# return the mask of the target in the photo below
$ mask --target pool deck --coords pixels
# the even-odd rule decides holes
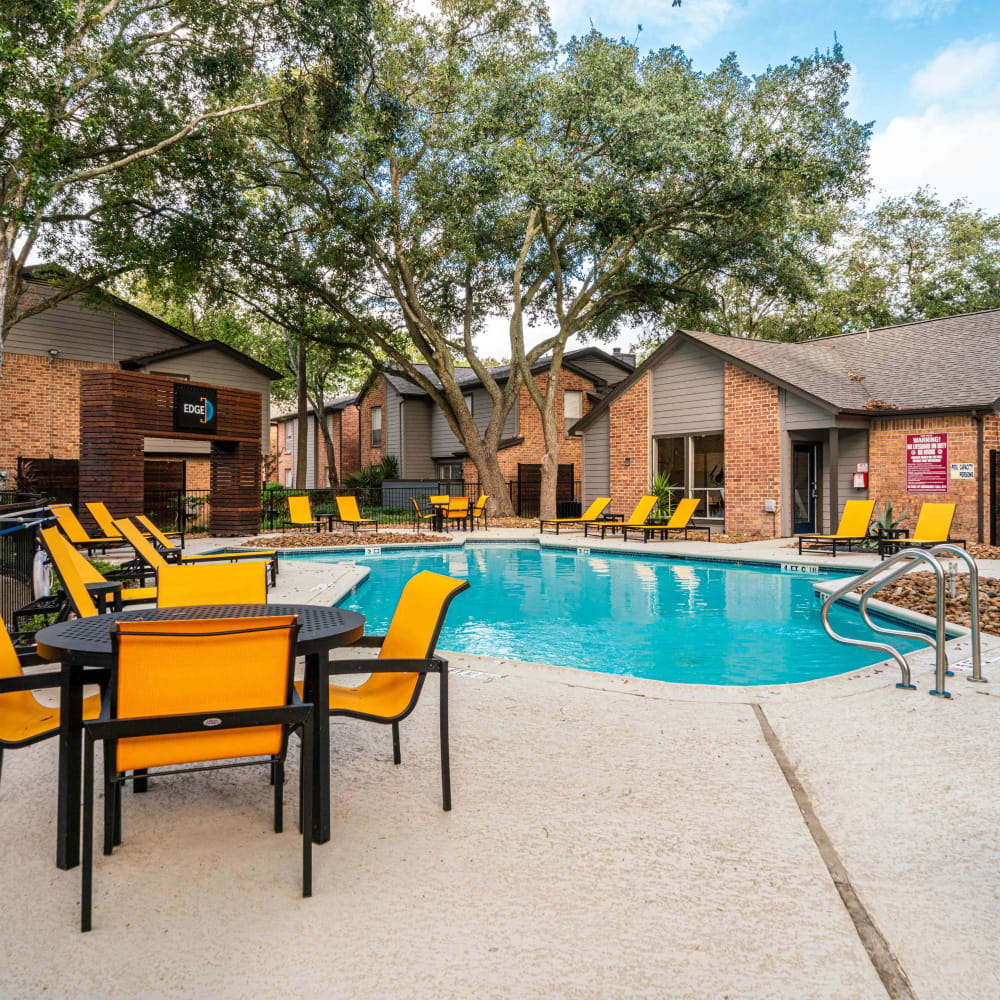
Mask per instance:
[[[896,669],[881,665],[805,684],[739,688],[673,684],[460,654],[450,655],[454,811],[439,810],[435,681],[402,729],[403,765],[393,767],[388,729],[350,719],[332,721],[334,835],[315,851],[315,896],[299,897],[297,835],[270,833],[269,788],[259,774],[234,771],[152,782],[150,794],[125,799],[123,847],[96,862],[94,932],[78,934],[79,874],[54,868],[55,741],[7,754],[0,791],[0,868],[5,874],[0,996],[219,996],[472,997],[825,998],[994,998],[1000,994],[1000,638],[984,636],[987,685],[970,684],[962,670],[949,682],[952,700],[933,699],[930,652],[911,653],[917,692],[898,691]],[[286,561],[273,599],[323,601],[351,580],[351,568]],[[664,551],[798,561],[782,544],[654,543]],[[875,564],[872,556],[824,561],[839,567]],[[491,537],[538,537],[534,532],[490,532]],[[294,804],[294,760],[287,801]],[[961,655],[968,640],[948,644]]]

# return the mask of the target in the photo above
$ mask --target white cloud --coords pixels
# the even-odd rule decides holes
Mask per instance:
[[[951,12],[958,6],[958,0],[889,0],[884,5],[884,13],[890,19],[896,21],[903,21],[929,19],[935,19]]]
[[[970,112],[945,110],[934,104],[919,115],[897,117],[891,120],[885,130],[874,136],[871,145],[871,172],[876,188],[887,194],[896,196],[907,194],[924,185],[933,187],[945,201],[966,197],[973,205],[992,213],[1000,213],[1000,187],[997,183],[997,165],[1000,161],[1000,111],[989,108]]]
[[[1000,64],[1000,42],[984,40],[957,40],[951,44],[913,77],[911,84],[911,91],[915,97],[929,102],[955,96],[975,86],[986,86]]]

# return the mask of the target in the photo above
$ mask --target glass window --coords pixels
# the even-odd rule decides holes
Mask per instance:
[[[698,516],[713,518],[724,518],[724,439],[722,434],[695,436],[691,439],[692,455],[691,496],[700,498],[702,502],[696,512]]]
[[[574,423],[582,417],[583,401],[583,391],[568,390],[564,392],[564,415],[565,429],[568,432]]]
[[[371,447],[381,447],[382,443],[382,407],[378,406],[371,409]]]
[[[657,472],[668,477],[671,485],[680,491],[675,496],[683,495],[686,484],[686,439],[682,437],[658,438],[656,442],[657,460]]]
[[[286,453],[291,453],[293,446],[293,422],[290,420],[285,423],[285,449]]]
[[[285,469],[285,488],[292,488],[292,472],[291,468]]]
[[[464,401],[470,415],[474,415],[474,395],[470,393],[464,395]]]
[[[449,481],[461,481],[464,477],[464,467],[462,462],[455,462],[453,463],[439,463],[438,469],[439,479]]]

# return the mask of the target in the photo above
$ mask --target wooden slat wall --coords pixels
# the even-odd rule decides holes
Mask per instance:
[[[144,437],[153,436],[212,441],[212,499],[210,528],[214,535],[254,534],[259,527],[260,449],[261,394],[224,386],[205,386],[217,390],[217,432],[213,435],[187,434],[173,430],[173,380],[159,376],[121,371],[98,371],[81,373],[80,434],[80,502],[104,500],[116,516],[128,516],[142,510],[144,475]]]

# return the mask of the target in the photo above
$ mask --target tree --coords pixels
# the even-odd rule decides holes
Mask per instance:
[[[251,112],[298,99],[304,89],[315,93],[329,115],[342,111],[365,29],[365,4],[353,0],[265,2],[258,0],[5,0],[0,13],[0,349],[9,326],[111,278],[133,270],[191,272],[211,237],[205,224],[223,205],[232,148],[232,120]],[[42,253],[70,271],[47,293],[26,299],[22,273],[33,253]],[[266,73],[271,91],[259,92]]]

